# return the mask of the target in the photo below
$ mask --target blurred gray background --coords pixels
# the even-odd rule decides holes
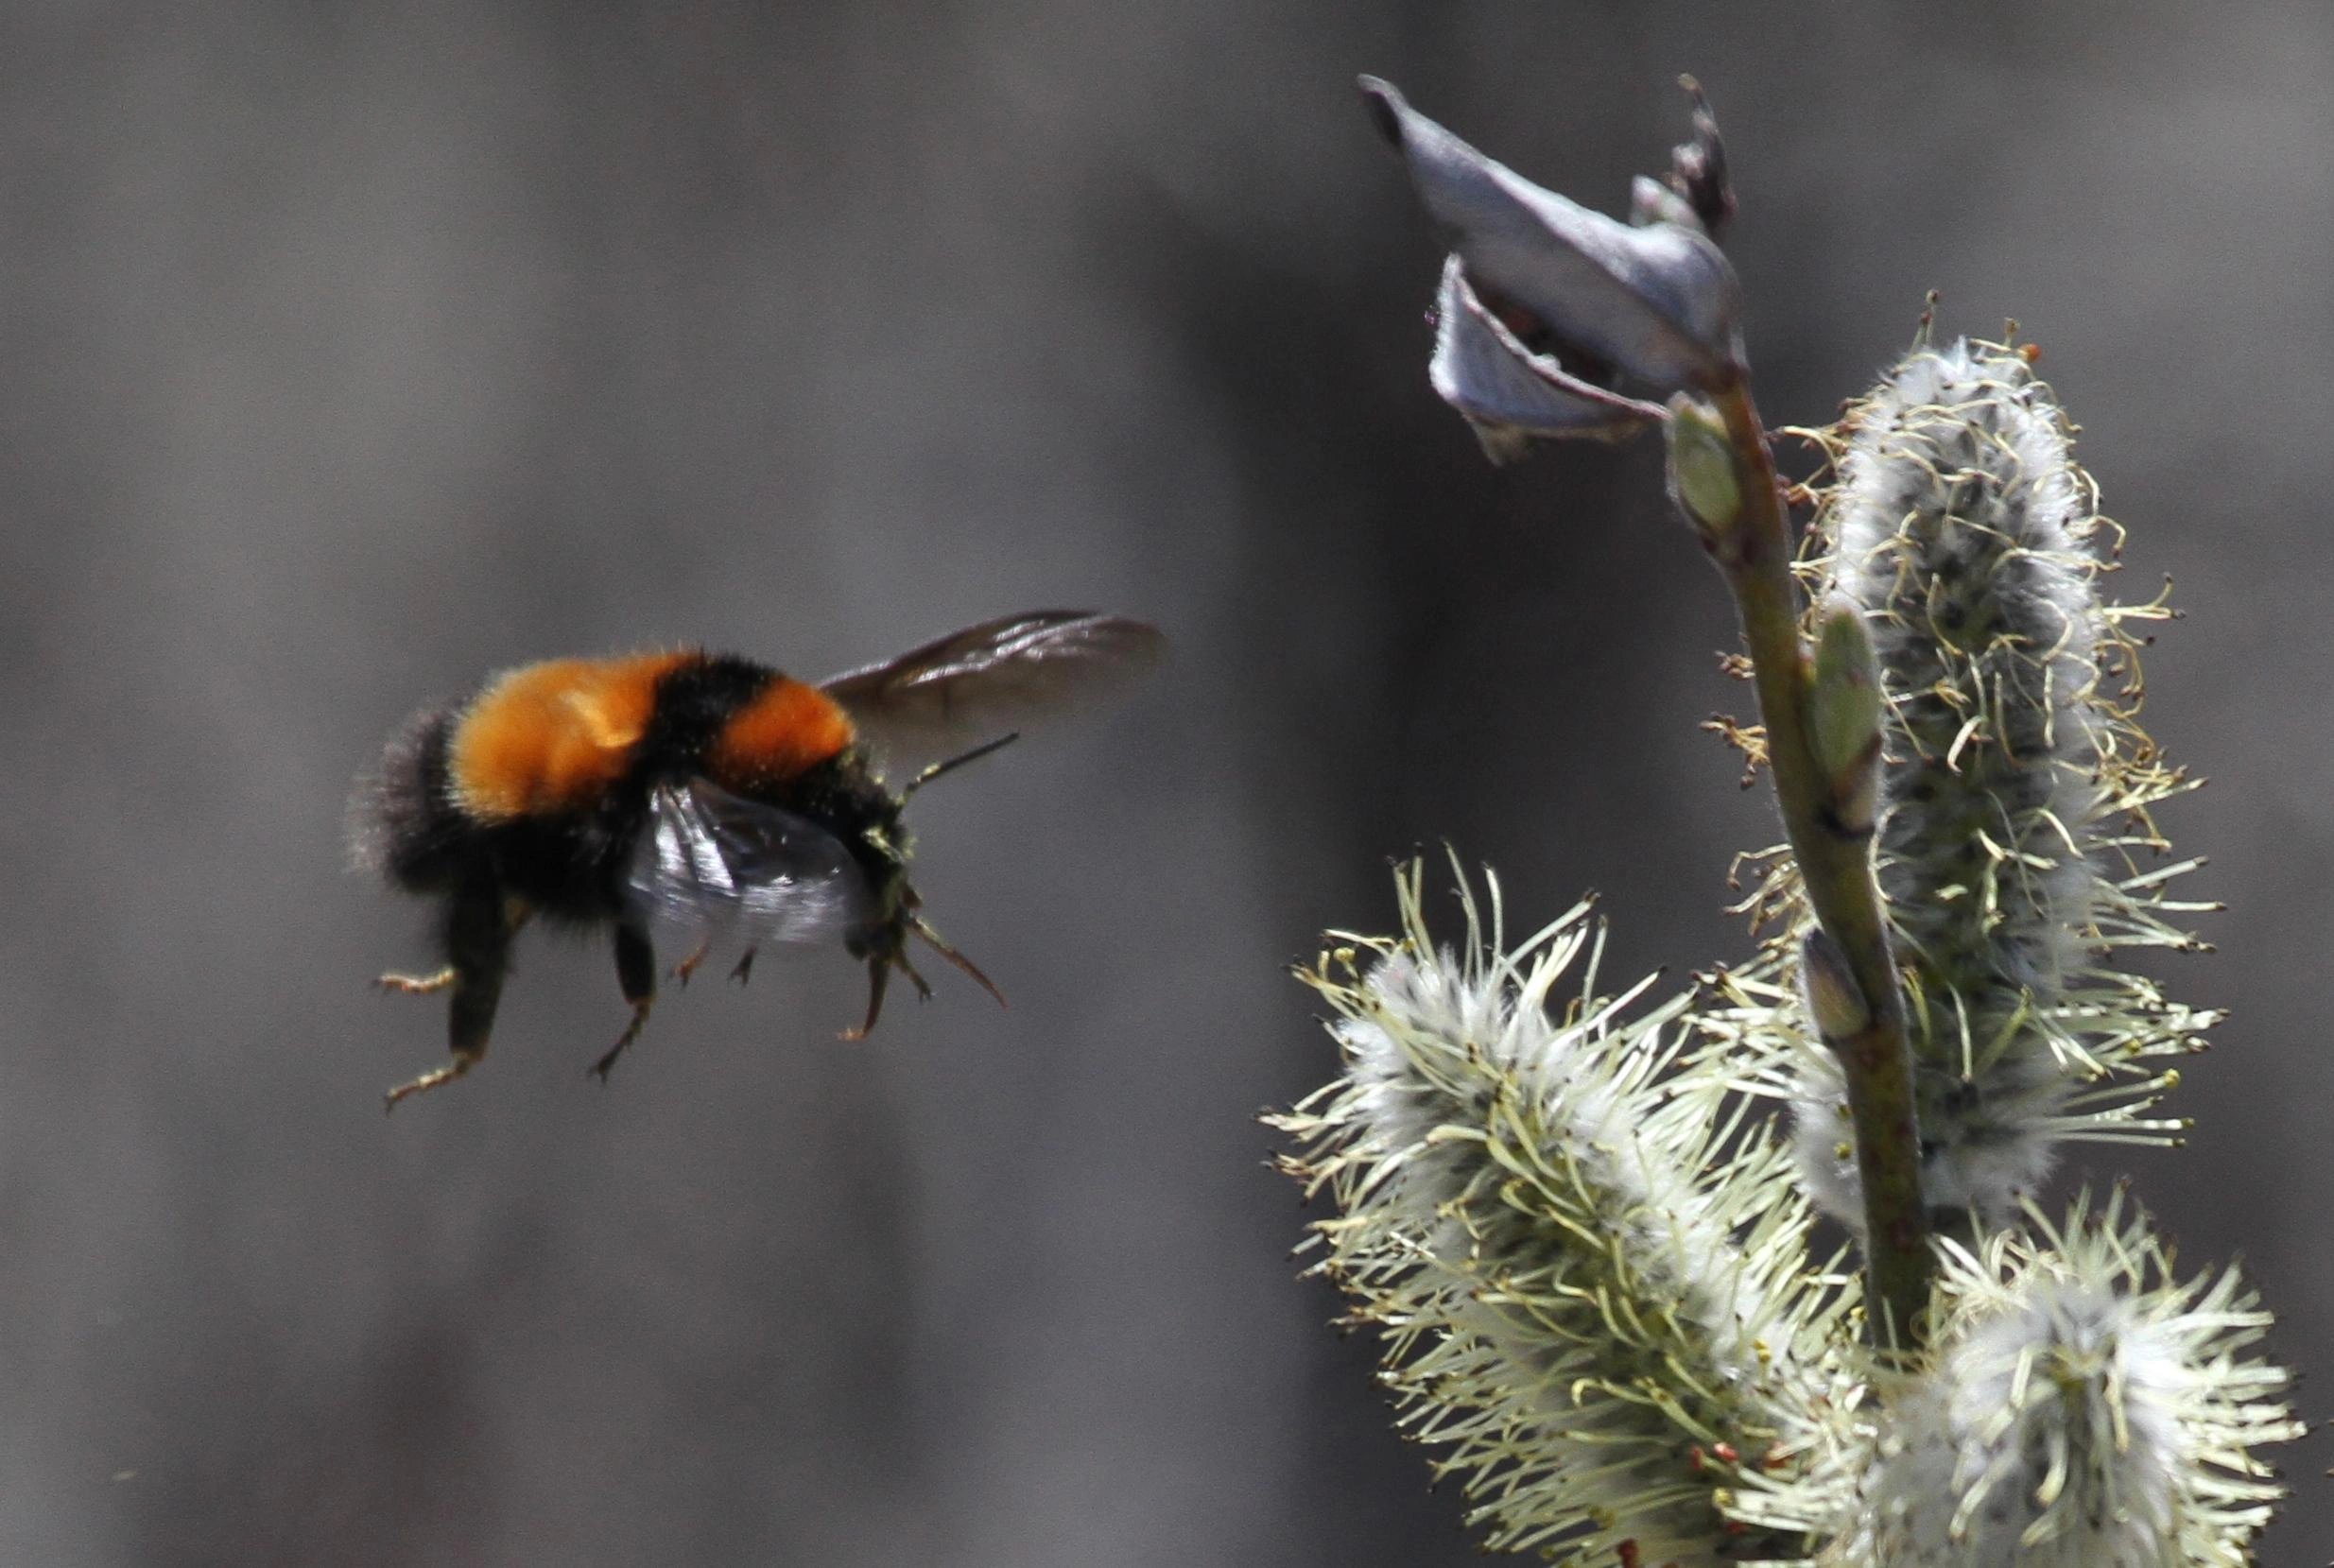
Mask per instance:
[[[1388,922],[1387,857],[1445,838],[1501,870],[1521,925],[1601,888],[1622,973],[1741,956],[1725,868],[1773,829],[1701,718],[1750,701],[1714,664],[1732,629],[1719,583],[1661,504],[1652,447],[1563,451],[1496,473],[1424,385],[1435,249],[1350,86],[1364,69],[1544,182],[1612,208],[1685,129],[1677,71],[1707,82],[1736,158],[1752,355],[1771,421],[1820,422],[1906,343],[1932,285],[1949,332],[2023,321],[2131,540],[2127,594],[2174,575],[2187,612],[2150,663],[2152,728],[2215,784],[2164,816],[2228,910],[2176,985],[2236,1014],[2179,1094],[2200,1126],[2185,1153],[2115,1152],[2195,1266],[2240,1252],[2283,1318],[2276,1352],[2308,1370],[2334,1328],[2325,1021],[2334,904],[2334,643],[2327,639],[2334,12],[2322,6],[1745,6],[871,0],[785,5],[20,4],[0,18],[0,821],[12,905],[0,953],[0,1559],[48,1564],[1428,1564],[1474,1560],[1456,1500],[1393,1436],[1330,1294],[1285,1260],[1304,1219],[1251,1116],[1320,1082],[1332,1057],[1286,966],[1327,925]],[[1109,605],[1171,629],[1173,665],[1115,714],[1010,752],[918,801],[930,911],[1012,998],[1001,1012],[955,974],[851,1046],[860,977],[838,951],[767,956],[752,986],[672,993],[606,1090],[583,1074],[624,1018],[604,951],[531,939],[482,1072],[385,1120],[378,1093],[440,1059],[443,1005],[371,994],[372,974],[422,961],[422,910],[342,870],[342,794],[404,712],[514,661],[698,640],[820,675],[1007,609]],[[2300,1494],[2264,1559],[2320,1562],[2334,1523],[2316,1439],[2286,1456]]]

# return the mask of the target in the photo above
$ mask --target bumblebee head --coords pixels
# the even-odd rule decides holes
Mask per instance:
[[[881,912],[875,920],[844,939],[847,951],[867,962],[870,979],[870,998],[864,1024],[844,1033],[844,1039],[864,1039],[878,1022],[890,973],[895,968],[905,975],[922,999],[930,997],[931,988],[908,959],[907,949],[910,936],[921,940],[968,975],[1002,1006],[1006,1005],[1003,995],[984,973],[939,936],[918,912],[920,900],[903,872],[893,875],[880,893]]]
[[[906,956],[909,937],[920,939],[972,978],[1002,1006],[1007,1005],[999,990],[978,968],[941,938],[918,912],[922,902],[906,875],[909,843],[899,812],[915,790],[961,766],[986,756],[1019,739],[1017,732],[1010,733],[927,767],[909,780],[890,801],[891,808],[865,830],[861,837],[877,870],[873,880],[875,910],[870,921],[844,938],[847,951],[868,963],[871,997],[865,1021],[857,1029],[846,1031],[845,1039],[863,1039],[878,1021],[890,972],[895,968],[905,974],[923,999],[932,994],[929,986]]]

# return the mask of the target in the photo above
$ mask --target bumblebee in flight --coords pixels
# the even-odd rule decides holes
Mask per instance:
[[[759,944],[839,939],[871,975],[866,1019],[845,1038],[861,1038],[877,1023],[891,970],[929,995],[906,950],[919,939],[1002,1001],[993,984],[927,925],[907,871],[911,843],[901,818],[905,801],[923,783],[1015,739],[1014,726],[1101,697],[1156,660],[1163,639],[1150,625],[1111,614],[1046,610],[975,625],[890,660],[811,685],[743,658],[693,650],[532,663],[499,674],[467,699],[417,712],[389,740],[376,771],[360,781],[351,814],[355,858],[404,891],[435,900],[442,968],[426,975],[384,974],[387,991],[450,994],[448,1062],[388,1092],[388,1106],[463,1076],[484,1057],[515,935],[533,918],[573,926],[612,926],[617,979],[632,1018],[592,1070],[603,1078],[646,1023],[657,985],[652,926],[676,925],[698,940],[674,973],[684,981],[719,939],[745,943],[734,976],[743,979]],[[894,793],[875,771],[871,746],[897,755],[933,755],[971,738],[985,742],[925,768]]]

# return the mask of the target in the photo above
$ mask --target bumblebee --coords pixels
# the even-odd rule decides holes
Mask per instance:
[[[385,991],[450,994],[447,1062],[387,1092],[387,1106],[463,1077],[484,1057],[516,934],[533,919],[576,927],[612,927],[616,977],[632,1017],[591,1070],[603,1079],[646,1024],[657,989],[656,926],[676,926],[697,941],[673,973],[684,983],[718,939],[745,944],[733,976],[743,981],[760,944],[834,939],[869,968],[869,1006],[854,1040],[875,1027],[893,969],[926,997],[931,990],[908,958],[909,938],[922,940],[1003,1003],[995,986],[925,922],[908,872],[911,840],[901,819],[906,800],[925,783],[1017,737],[1012,726],[1099,697],[1154,661],[1163,639],[1144,622],[1091,612],[1019,613],[969,628],[888,661],[811,684],[741,657],[693,650],[532,663],[499,674],[465,700],[419,711],[390,737],[377,769],[360,780],[351,809],[354,857],[401,890],[435,901],[441,968],[426,975],[383,974]],[[894,793],[878,773],[873,751],[931,754],[985,732],[984,742],[926,767]]]

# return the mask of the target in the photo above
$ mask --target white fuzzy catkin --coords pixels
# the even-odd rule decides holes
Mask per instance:
[[[1896,1386],[1847,1467],[1859,1475],[1824,1563],[1862,1568],[2239,1568],[2280,1490],[2251,1448],[2297,1437],[2302,1429],[2276,1397],[2289,1379],[2280,1369],[2242,1356],[2269,1321],[2231,1270],[2179,1284],[2141,1215],[2124,1216],[2118,1195],[2094,1220],[2080,1204],[2063,1232],[2032,1215],[2039,1236],[1997,1232],[1974,1251],[1948,1244],[1942,1287],[1945,1310],[1925,1370]]]
[[[1835,437],[1837,476],[1817,525],[1831,551],[1813,567],[1824,601],[1856,605],[1873,636],[1888,700],[1877,870],[1908,986],[1927,1202],[1943,1216],[2004,1221],[2035,1189],[2067,1136],[2167,1142],[2179,1124],[2139,1118],[2170,1076],[2149,1077],[2142,1060],[2192,1049],[2214,1015],[2169,1002],[2151,983],[2107,969],[2102,956],[2118,944],[2192,945],[2165,921],[2161,884],[2185,867],[2141,870],[2134,852],[2160,849],[2145,807],[2184,786],[2132,722],[2137,670],[2121,621],[2163,609],[2101,605],[2092,484],[2072,458],[2065,416],[2021,353],[1993,344],[1916,350],[1843,418]],[[1836,1063],[1818,1044],[1803,1048],[1796,1133],[1804,1174],[1820,1204],[1854,1225],[1861,1213]]]
[[[1721,1058],[1685,1058],[1688,993],[1626,1021],[1620,1013],[1647,986],[1613,999],[1594,995],[1596,932],[1582,905],[1510,954],[1499,951],[1495,885],[1489,934],[1471,897],[1464,948],[1437,950],[1425,929],[1419,869],[1401,875],[1402,937],[1349,939],[1308,977],[1334,1008],[1342,1076],[1275,1124],[1299,1145],[1284,1164],[1309,1191],[1328,1190],[1340,1212],[1313,1227],[1319,1271],[1337,1281],[1390,1338],[1384,1374],[1411,1437],[1447,1448],[1437,1472],[1461,1475],[1493,1550],[1538,1551],[1565,1561],[1693,1565],[1805,1554],[1789,1509],[1767,1506],[1755,1527],[1724,1514],[1719,1502],[1741,1475],[1788,1462],[1780,1443],[1830,1397],[1828,1348],[1842,1336],[1841,1282],[1806,1266],[1807,1210],[1791,1179],[1788,1152],[1744,1123]],[[1551,1002],[1552,988],[1585,952],[1589,969],[1577,996]]]

